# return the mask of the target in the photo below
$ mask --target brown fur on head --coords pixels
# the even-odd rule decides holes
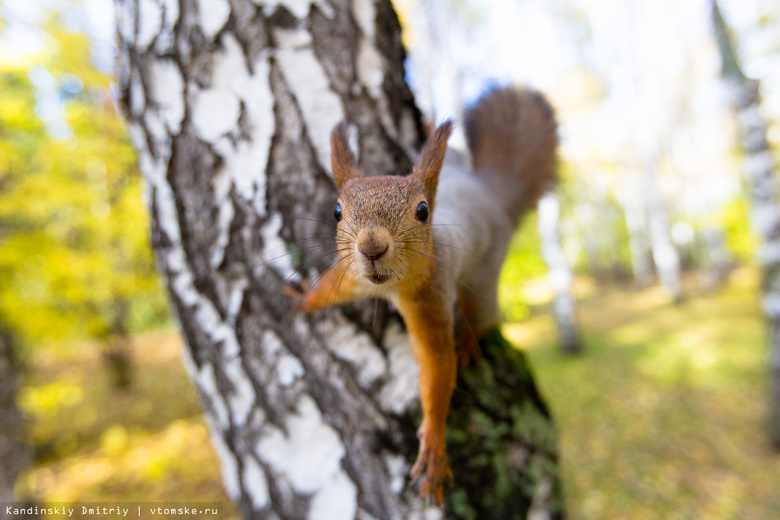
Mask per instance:
[[[423,150],[418,164],[408,176],[363,177],[356,167],[356,162],[347,142],[345,124],[341,123],[334,128],[331,137],[333,175],[339,192],[337,216],[338,223],[337,242],[342,261],[350,262],[350,268],[357,279],[369,282],[377,286],[387,283],[393,285],[420,280],[429,274],[433,257],[433,236],[431,228],[438,180],[446,150],[447,140],[452,130],[452,122],[446,121],[433,132]]]

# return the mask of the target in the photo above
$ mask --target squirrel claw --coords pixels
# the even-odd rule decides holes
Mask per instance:
[[[420,495],[427,505],[432,505],[442,506],[444,501],[444,483],[452,484],[453,480],[453,475],[445,452],[438,453],[430,449],[423,445],[420,450],[417,460],[411,470],[412,482],[415,484],[421,480],[420,489]]]

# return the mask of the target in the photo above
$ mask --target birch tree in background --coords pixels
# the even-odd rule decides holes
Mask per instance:
[[[281,293],[291,280],[316,277],[333,259],[335,188],[328,173],[330,131],[339,120],[348,120],[359,152],[359,169],[372,175],[408,173],[424,135],[420,116],[405,80],[399,24],[389,0],[276,1],[263,4],[248,0],[118,0],[120,80],[130,130],[147,183],[154,246],[185,341],[184,361],[201,397],[221,463],[225,487],[245,518],[379,520],[441,517],[436,507],[425,510],[407,473],[419,447],[415,432],[419,422],[417,368],[400,321],[371,303],[304,316]],[[460,371],[448,421],[448,452],[455,477],[454,486],[446,490],[448,518],[510,519],[560,517],[562,504],[557,470],[555,430],[546,407],[537,392],[525,358],[494,333],[483,345],[484,362]]]
[[[671,122],[663,109],[674,97],[669,87],[657,71],[644,67],[643,63],[652,63],[654,49],[647,43],[658,37],[661,29],[658,18],[659,7],[640,2],[626,2],[625,7],[626,20],[625,33],[627,44],[624,49],[623,63],[628,80],[626,85],[628,97],[623,100],[630,111],[630,132],[633,137],[635,152],[644,176],[639,181],[644,199],[645,216],[647,224],[647,236],[656,271],[661,283],[676,300],[681,296],[680,263],[678,254],[671,239],[668,214],[660,183],[660,164],[662,153],[662,137],[669,128]]]
[[[641,189],[640,175],[635,172],[627,171],[621,185],[621,202],[624,209],[628,235],[631,266],[635,283],[641,287],[649,286],[653,278],[653,266],[650,260],[644,195]]]
[[[559,227],[560,217],[560,202],[558,196],[551,192],[543,196],[538,205],[539,215],[539,231],[542,244],[542,253],[548,268],[548,277],[553,290],[554,297],[553,304],[553,313],[556,321],[558,334],[562,349],[568,353],[575,353],[583,350],[575,310],[575,302],[572,292],[572,276],[571,269],[561,247],[561,239]]]
[[[743,170],[748,187],[751,204],[751,223],[754,230],[763,240],[756,254],[763,273],[762,290],[762,305],[769,324],[770,353],[769,358],[769,434],[773,443],[780,449],[780,208],[778,204],[778,189],[775,174],[775,164],[767,142],[767,122],[761,112],[760,81],[745,76],[740,65],[731,35],[716,0],[711,0],[711,20],[721,57],[722,75],[729,85],[734,106],[737,113],[737,125],[744,156]]]
[[[654,262],[662,285],[672,296],[676,301],[682,297],[682,291],[679,255],[671,239],[670,227],[665,202],[660,190],[658,175],[658,159],[650,161],[645,161],[645,204],[649,233],[650,245]]]
[[[410,11],[407,15],[409,19],[406,25],[412,33],[413,42],[410,46],[412,50],[409,55],[407,66],[415,94],[416,103],[422,113],[424,120],[434,122],[435,116],[433,81],[433,64],[436,45],[433,34],[432,22],[429,17],[430,5],[430,0],[417,0],[412,3]]]
[[[0,467],[0,502],[12,502],[14,498],[14,483],[18,475],[26,465],[24,451],[19,449],[19,430],[21,426],[22,415],[16,405],[16,393],[18,381],[14,354],[10,336],[5,330],[0,329],[0,459],[3,463]]]
[[[462,66],[454,46],[454,40],[464,33],[464,20],[458,11],[461,5],[450,0],[414,0],[410,2],[397,2],[405,11],[407,31],[411,31],[413,42],[410,46],[407,67],[415,94],[416,103],[422,112],[426,122],[432,122],[437,119],[452,118],[457,121],[462,120],[463,106],[463,98],[461,84]],[[449,140],[456,143],[460,149],[465,149],[465,138],[460,127],[456,126],[454,130],[455,139]]]
[[[15,481],[24,470],[28,469],[31,457],[29,448],[23,444],[22,439],[23,416],[16,403],[17,393],[19,382],[19,368],[12,337],[8,330],[0,325],[0,459],[2,463],[0,467],[0,502],[14,502],[17,498],[14,493]],[[24,518],[36,518],[36,516],[25,514]]]

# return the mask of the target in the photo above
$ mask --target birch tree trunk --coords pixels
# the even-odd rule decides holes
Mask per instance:
[[[645,171],[645,185],[647,218],[652,255],[662,286],[678,301],[682,296],[682,291],[679,255],[671,239],[669,222],[665,205],[660,189],[658,175],[658,159],[644,161]]]
[[[424,509],[407,474],[418,448],[415,432],[419,422],[417,368],[399,319],[374,303],[328,310],[309,317],[294,311],[281,290],[301,275],[311,279],[328,266],[334,250],[333,210],[336,192],[328,173],[330,129],[343,118],[350,123],[359,153],[359,169],[372,175],[409,173],[411,157],[424,138],[420,115],[404,79],[400,26],[389,0],[277,0],[264,3],[242,0],[115,0],[119,16],[121,86],[131,133],[147,183],[155,249],[186,342],[184,358],[201,397],[221,462],[225,488],[247,518],[350,520],[436,518],[437,508]],[[455,486],[447,490],[447,518],[492,519],[561,517],[554,428],[522,355],[504,343],[496,332],[483,346],[485,361],[461,372],[448,423],[448,450],[455,477]]]
[[[543,256],[548,267],[548,277],[553,290],[554,297],[553,304],[553,313],[556,321],[559,339],[563,350],[568,353],[576,353],[582,350],[582,344],[576,317],[575,304],[571,289],[572,283],[572,273],[561,247],[561,239],[559,227],[560,215],[560,204],[558,196],[551,192],[543,196],[538,205],[539,213],[539,231],[542,243]]]
[[[727,26],[723,18],[717,1],[711,0],[711,10],[713,27],[722,60],[722,75],[731,88],[734,106],[737,113],[737,126],[744,154],[744,171],[751,201],[751,223],[754,230],[763,240],[756,255],[762,269],[762,304],[769,326],[770,353],[769,358],[769,432],[772,442],[780,449],[780,208],[778,204],[778,188],[775,176],[775,165],[767,140],[767,122],[761,114],[760,82],[746,77],[742,70]]]
[[[707,291],[714,291],[721,287],[728,277],[730,266],[729,266],[731,258],[725,242],[724,230],[719,226],[712,225],[705,228],[700,231],[699,236],[701,247],[701,253],[703,264],[698,275],[700,286]]]
[[[639,177],[635,172],[625,172],[621,193],[621,200],[624,210],[629,239],[629,248],[633,275],[636,284],[641,287],[648,286],[653,280],[653,266],[650,260],[647,233],[647,217],[644,198]]]

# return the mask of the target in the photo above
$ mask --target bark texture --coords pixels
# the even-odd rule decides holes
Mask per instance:
[[[276,1],[225,0],[115,0],[119,19],[121,86],[130,129],[147,183],[155,249],[186,343],[184,357],[208,416],[228,493],[238,503],[245,518],[348,520],[437,518],[441,511],[423,507],[407,474],[417,450],[416,429],[419,423],[417,369],[400,321],[385,306],[372,303],[324,311],[309,317],[295,311],[281,292],[289,283],[315,277],[333,261],[335,188],[329,174],[329,132],[342,118],[348,120],[359,155],[358,168],[369,174],[406,174],[424,137],[419,111],[405,82],[400,27],[389,0]],[[494,373],[486,363],[463,372],[460,387],[468,394],[455,402],[449,428],[455,485],[448,494],[448,518],[557,518],[560,510],[554,429],[522,356],[502,343],[486,347],[503,371]]]
[[[751,207],[751,223],[754,230],[762,239],[757,255],[763,273],[762,290],[762,304],[769,326],[769,405],[768,422],[770,438],[776,447],[780,449],[780,207],[778,203],[778,188],[775,173],[776,166],[767,141],[768,123],[761,113],[760,81],[745,76],[741,68],[732,39],[717,2],[711,0],[711,10],[713,27],[722,60],[722,75],[729,84],[733,102],[737,115],[737,126],[744,154],[744,173],[749,192]]]

